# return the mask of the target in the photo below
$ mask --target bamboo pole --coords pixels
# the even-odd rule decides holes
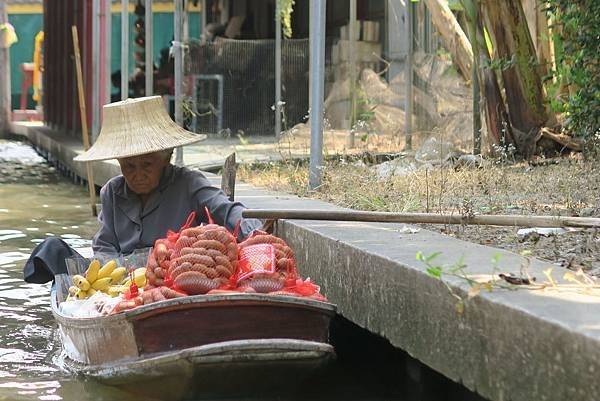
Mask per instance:
[[[72,32],[76,67],[77,81],[81,122],[81,128],[84,150],[88,150],[90,146],[87,124],[87,116],[86,111],[81,62],[81,58],[79,45],[77,27],[72,25]],[[86,162],[87,177],[90,199],[90,204],[93,216],[97,216],[95,185],[94,183],[92,166],[90,162]]]
[[[421,213],[400,213],[340,210],[264,209],[247,209],[242,212],[243,218],[274,219],[347,221],[378,222],[401,223],[415,224],[417,223],[434,224],[492,225],[499,226],[542,227],[548,228],[563,227],[600,228],[600,218],[553,216],[494,215],[483,215],[469,216],[445,214]]]
[[[2,31],[0,31],[0,136],[9,133],[11,126],[11,102],[10,57],[9,48],[4,46],[4,35]],[[8,21],[6,2],[0,0],[0,25],[7,23]]]

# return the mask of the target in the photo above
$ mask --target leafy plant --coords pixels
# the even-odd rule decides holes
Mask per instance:
[[[419,251],[416,255],[416,259],[427,266],[426,271],[429,275],[442,281],[450,293],[457,301],[455,307],[458,314],[463,314],[465,306],[465,298],[458,294],[443,278],[443,276],[450,276],[459,278],[465,281],[470,287],[467,294],[467,298],[471,298],[476,296],[483,290],[491,291],[495,288],[510,289],[514,289],[515,286],[496,280],[496,274],[499,268],[500,254],[495,254],[491,261],[492,265],[492,275],[491,279],[483,282],[472,279],[468,274],[466,270],[467,266],[464,262],[464,257],[461,257],[458,261],[451,265],[441,265],[436,263],[436,259],[443,253],[435,252],[429,255],[426,255]]]
[[[284,35],[288,38],[291,38],[292,34],[291,17],[293,10],[293,5],[295,4],[294,0],[277,0],[279,8],[280,14],[279,16],[281,21],[282,26]]]
[[[548,0],[547,11],[551,19],[555,21],[553,28],[555,35],[554,41],[560,45],[557,54],[557,68],[555,72],[558,76],[560,82],[571,86],[572,90],[566,99],[556,98],[553,107],[566,111],[566,128],[575,135],[585,140],[588,145],[588,151],[593,149],[597,152],[600,148],[600,49],[599,45],[600,29],[600,2],[596,0]]]

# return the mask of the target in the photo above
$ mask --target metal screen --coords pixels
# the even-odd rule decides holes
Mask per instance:
[[[273,40],[233,40],[221,38],[212,43],[191,42],[186,61],[186,74],[191,87],[190,93],[192,110],[196,108],[190,126],[198,132],[218,133],[220,129],[229,129],[233,135],[240,132],[246,135],[274,135],[275,63],[275,44]],[[283,130],[305,119],[308,112],[308,65],[309,43],[307,38],[299,40],[283,40],[282,45],[282,96],[284,103]]]

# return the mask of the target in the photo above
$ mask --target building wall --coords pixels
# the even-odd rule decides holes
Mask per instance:
[[[15,28],[19,41],[10,47],[11,81],[12,103],[13,109],[20,107],[20,99],[22,78],[22,74],[19,67],[21,63],[28,62],[32,62],[33,58],[34,42],[34,38],[37,33],[43,29],[43,25],[42,4],[30,4],[17,7],[8,5],[8,20]],[[34,104],[31,98],[33,91],[29,88],[28,105],[31,108]]]
[[[13,109],[20,108],[22,74],[19,68],[20,64],[26,62],[32,62],[33,58],[34,40],[36,34],[44,28],[43,8],[42,4],[14,4],[8,6],[9,22],[14,26],[19,39],[10,49],[11,65],[11,81],[12,103]],[[173,36],[173,3],[163,3],[154,4],[154,59],[156,64],[159,60],[161,49],[169,46]],[[114,72],[120,69],[121,55],[120,51],[121,31],[121,25],[120,5],[116,4],[113,6],[112,21],[112,44],[111,48],[112,70]],[[201,31],[201,13],[199,8],[189,10],[189,38],[199,38]],[[133,55],[134,49],[133,39],[134,37],[133,24],[136,18],[134,14],[130,13],[130,60],[129,65],[131,74],[134,67]],[[33,91],[30,87],[28,93],[28,108],[33,108],[35,104],[31,98]],[[118,88],[113,88],[116,92]]]

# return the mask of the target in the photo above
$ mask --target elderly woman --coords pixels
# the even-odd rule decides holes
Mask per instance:
[[[212,186],[205,176],[199,172],[169,164],[173,148],[204,140],[206,136],[191,133],[176,125],[167,114],[159,96],[124,100],[104,106],[103,125],[98,139],[90,149],[73,159],[77,161],[93,161],[115,159],[119,162],[122,174],[109,180],[100,191],[102,208],[99,218],[100,227],[92,242],[94,253],[127,254],[139,248],[152,247],[156,239],[165,237],[168,230],[178,231],[192,211],[197,212],[193,226],[207,221],[205,208],[209,211],[215,222],[233,231],[239,221],[240,226],[239,235],[240,239],[261,227],[261,222],[253,219],[242,219],[243,204],[236,202],[231,202],[222,191]],[[51,280],[53,275],[64,271],[64,258],[77,254],[59,239],[52,238],[39,245],[33,252],[24,269],[25,279],[32,282],[43,282]]]

